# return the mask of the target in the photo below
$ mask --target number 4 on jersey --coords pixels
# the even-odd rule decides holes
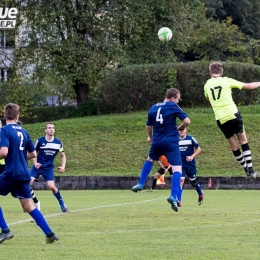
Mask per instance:
[[[161,108],[160,106],[157,112],[156,119],[157,122],[160,122],[160,124],[163,124],[163,118],[161,112],[160,114],[161,110]]]

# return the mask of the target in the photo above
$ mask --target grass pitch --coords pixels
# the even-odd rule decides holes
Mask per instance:
[[[1,259],[35,260],[50,259],[160,259],[258,259],[260,252],[260,234],[259,230],[260,214],[260,208],[259,191],[253,190],[205,190],[205,200],[201,206],[197,206],[197,194],[195,190],[183,190],[183,206],[177,213],[172,210],[166,199],[169,195],[169,191],[163,190],[157,190],[153,193],[145,191],[134,193],[129,190],[89,190],[85,191],[61,191],[69,210],[68,214],[61,213],[58,203],[50,191],[35,191],[41,202],[42,211],[50,225],[60,238],[59,242],[52,244],[44,244],[45,238],[41,230],[31,220],[30,216],[22,211],[18,201],[9,195],[1,198],[1,204],[7,221],[15,236],[12,240],[6,241],[0,245]]]

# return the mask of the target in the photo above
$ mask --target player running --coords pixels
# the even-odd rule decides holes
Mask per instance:
[[[37,154],[37,157],[33,159],[34,163],[32,167],[30,172],[31,176],[31,186],[35,179],[38,179],[40,175],[42,175],[47,184],[47,188],[51,190],[58,201],[62,212],[67,212],[67,208],[63,200],[59,190],[55,185],[54,180],[54,159],[59,152],[61,156],[61,165],[58,171],[64,173],[66,164],[66,157],[63,146],[62,142],[54,136],[55,128],[53,123],[50,122],[45,125],[45,136],[41,137],[36,141],[35,146]]]

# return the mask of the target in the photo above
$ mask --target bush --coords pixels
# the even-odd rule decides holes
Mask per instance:
[[[29,112],[33,115],[30,117],[20,117],[20,120],[24,123],[34,123],[54,121],[62,119],[81,117],[101,114],[105,114],[109,113],[108,109],[107,108],[104,104],[102,100],[94,99],[89,99],[88,101],[84,103],[79,105],[78,107],[72,106],[62,106],[42,107],[38,107],[30,108],[28,112]]]
[[[209,62],[176,63],[153,65],[136,65],[118,69],[110,73],[101,83],[101,91],[104,101],[110,112],[117,113],[136,111],[147,109],[153,104],[164,99],[166,89],[173,87],[178,88],[181,92],[181,98],[180,105],[184,107],[205,107],[210,105],[204,96],[204,85],[209,78],[209,74],[208,70]],[[255,65],[242,63],[233,63],[224,62],[224,75],[245,82],[259,81],[260,76],[260,67]],[[247,91],[241,91],[233,90],[235,103],[246,105],[258,102],[260,96],[257,92]]]

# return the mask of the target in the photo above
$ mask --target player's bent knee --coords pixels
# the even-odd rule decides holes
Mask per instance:
[[[190,184],[194,187],[196,187],[198,185],[198,181],[196,177],[195,179],[191,180],[190,179]]]

